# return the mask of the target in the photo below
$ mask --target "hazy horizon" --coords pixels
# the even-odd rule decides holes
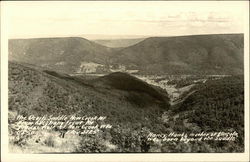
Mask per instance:
[[[53,36],[39,37],[35,37],[17,38],[8,38],[11,39],[31,39],[48,38],[66,38],[75,37],[84,38],[90,40],[112,40],[129,39],[143,39],[151,37],[176,37],[187,36],[204,35],[209,35],[226,34],[245,34],[243,33],[215,33],[211,34],[197,34],[189,35],[191,34],[183,35],[175,35],[171,36],[163,35],[159,36],[155,35],[100,35],[96,34],[90,35],[84,35],[66,36]]]

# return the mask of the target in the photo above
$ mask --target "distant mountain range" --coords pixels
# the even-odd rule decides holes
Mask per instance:
[[[118,48],[131,46],[140,42],[146,38],[139,38],[137,39],[114,39],[108,40],[104,39],[100,40],[92,40],[95,42],[104,46],[110,47],[113,48]]]
[[[11,60],[33,64],[57,71],[68,73],[110,73],[116,71],[135,71],[144,74],[243,74],[243,55],[244,43],[243,34],[219,34],[215,35],[197,35],[189,36],[167,37],[152,37],[141,40],[136,39],[136,41],[126,40],[118,42],[113,40],[101,42],[101,44],[109,44],[109,46],[119,46],[119,44],[133,45],[122,48],[112,48],[104,46],[92,41],[82,38],[75,37],[65,38],[50,38],[9,40],[9,60]],[[137,40],[139,42],[134,44]]]
[[[132,46],[122,49],[111,59],[115,63],[124,64],[127,66],[133,66],[137,67],[140,71],[145,73],[184,74],[243,74],[243,56],[244,42],[242,34],[226,34],[224,35],[220,34],[218,35],[199,35],[191,36],[169,37],[156,37],[148,38],[141,42]]]

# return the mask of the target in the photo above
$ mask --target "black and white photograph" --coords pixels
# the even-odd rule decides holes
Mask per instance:
[[[1,91],[6,88],[7,96],[0,101],[8,105],[1,108],[6,110],[7,128],[7,152],[14,154],[104,154],[108,153],[117,154],[155,154],[160,155],[188,153],[194,154],[201,153],[245,153],[249,151],[248,126],[245,121],[249,119],[249,104],[246,98],[249,91],[246,87],[246,74],[249,78],[248,65],[247,37],[245,30],[249,30],[249,25],[246,19],[249,3],[245,1],[156,1],[107,1],[71,1],[51,1],[43,2],[25,1],[23,2],[9,2],[1,3],[2,11],[6,26],[6,52],[1,54],[1,67],[5,59],[7,69],[1,68],[1,74],[6,70],[7,84],[1,84]]]

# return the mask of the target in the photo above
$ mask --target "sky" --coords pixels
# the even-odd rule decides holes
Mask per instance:
[[[61,1],[33,2],[29,1],[25,2],[6,2],[2,4],[4,17],[6,18],[7,22],[9,38],[23,38],[54,37],[81,36],[91,39],[127,38],[147,36],[175,36],[184,35],[207,34],[232,33],[243,33],[244,15],[246,15],[245,9],[247,5],[246,1],[212,1],[208,2],[202,1],[186,1],[182,2],[170,1],[157,1],[153,2],[147,1],[133,2],[115,1],[101,2],[73,1],[69,2]]]

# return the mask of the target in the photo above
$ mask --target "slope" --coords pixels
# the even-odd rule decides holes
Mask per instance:
[[[148,118],[149,127],[154,125],[150,122],[154,121],[158,114],[169,108],[167,95],[155,89],[143,82],[138,80],[135,81],[133,77],[127,76],[128,87],[135,87],[135,88],[127,89],[121,88],[114,85],[108,89],[104,87],[97,86],[91,81],[75,77],[72,77],[66,74],[62,74],[47,70],[43,71],[25,66],[19,63],[11,62],[9,64],[9,110],[17,112],[24,115],[34,114],[38,115],[47,114],[59,114],[98,115],[102,115],[107,116],[109,120],[113,122],[113,124],[121,121],[125,123],[129,122],[140,123],[145,123],[145,118]],[[106,76],[107,80],[112,77],[117,74],[110,75],[112,76]],[[140,102],[135,102],[134,97],[135,95]],[[137,89],[135,86],[142,87],[143,89]],[[98,80],[104,80],[102,78]]]
[[[226,141],[209,141],[211,146],[215,148],[222,148],[218,150],[221,152],[226,152],[231,150],[243,152],[244,148],[244,80],[243,76],[230,76],[221,79],[213,80],[209,80],[205,83],[194,86],[191,90],[193,93],[186,98],[186,100],[181,103],[173,108],[172,109],[173,113],[172,116],[177,116],[178,125],[176,122],[176,129],[178,128],[184,131],[200,132],[202,131],[207,132],[211,131],[218,132],[232,132],[236,131],[238,134],[238,138],[234,141],[230,142]]]
[[[164,106],[170,107],[169,106],[168,104],[169,100],[167,93],[157,87],[154,87],[141,80],[138,79],[126,73],[118,72],[114,73],[112,73],[108,75],[98,78],[92,81],[93,84],[97,87],[114,88],[119,90],[128,91],[129,93],[128,99],[137,105],[141,105],[143,107],[149,105],[156,102],[160,103]]]
[[[112,49],[95,43],[83,38],[73,37],[69,37],[67,38],[46,38],[9,40],[9,60],[24,62],[32,64],[50,68],[54,70],[69,73],[76,72],[80,68],[83,63],[93,62],[97,64],[106,64],[109,57],[112,53]]]
[[[216,35],[197,35],[189,36],[167,37],[156,37],[148,38],[141,42],[137,44],[120,50],[112,59],[113,63],[123,64],[127,66],[127,67],[132,66],[136,68],[141,72],[147,73],[178,74],[243,74],[243,50],[244,46],[243,39],[243,34],[220,34]]]
[[[29,63],[49,68],[54,71],[58,71],[66,73],[110,73],[112,68],[120,67],[130,70],[139,70],[139,73],[150,74],[201,74],[205,75],[212,74],[243,74],[243,55],[244,43],[243,34],[213,34],[211,35],[198,35],[171,37],[151,37],[131,46],[123,48],[109,48],[90,41],[83,38],[51,38],[10,40],[9,43],[9,58],[16,61]],[[115,69],[119,72],[119,68]]]

